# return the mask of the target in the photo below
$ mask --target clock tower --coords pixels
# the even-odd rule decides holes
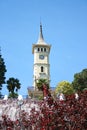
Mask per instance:
[[[49,55],[51,47],[51,45],[47,44],[44,40],[42,30],[42,26],[40,23],[40,32],[39,37],[37,43],[32,45],[32,52],[34,55],[34,59],[33,74],[33,85],[35,90],[36,88],[36,81],[40,79],[47,79],[50,86],[50,68],[49,59]]]

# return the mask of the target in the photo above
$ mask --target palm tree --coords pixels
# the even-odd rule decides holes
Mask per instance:
[[[18,89],[20,89],[21,83],[20,85],[19,80],[12,77],[11,79],[10,77],[7,81],[7,88],[9,92],[9,97],[13,97],[14,98],[18,96],[17,91],[18,93]]]
[[[47,80],[48,79],[39,79],[36,83],[36,85],[39,90],[43,90],[43,84],[45,84],[49,90],[49,84]]]

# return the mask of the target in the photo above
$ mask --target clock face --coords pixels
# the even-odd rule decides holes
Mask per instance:
[[[40,55],[39,57],[40,59],[44,59],[44,55]]]

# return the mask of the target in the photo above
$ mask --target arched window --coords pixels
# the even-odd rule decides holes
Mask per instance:
[[[40,48],[38,48],[38,53],[40,50]]]
[[[44,48],[44,52],[46,52],[46,48]]]
[[[44,67],[42,65],[41,67],[41,72],[45,71],[44,70]]]
[[[43,52],[43,48],[41,48],[41,52]]]

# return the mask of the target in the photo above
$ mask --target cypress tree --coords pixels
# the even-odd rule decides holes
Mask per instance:
[[[1,92],[3,85],[4,83],[5,85],[5,78],[6,80],[5,74],[6,70],[7,72],[4,60],[2,57],[1,52],[1,48],[0,50],[0,98],[1,96]]]

